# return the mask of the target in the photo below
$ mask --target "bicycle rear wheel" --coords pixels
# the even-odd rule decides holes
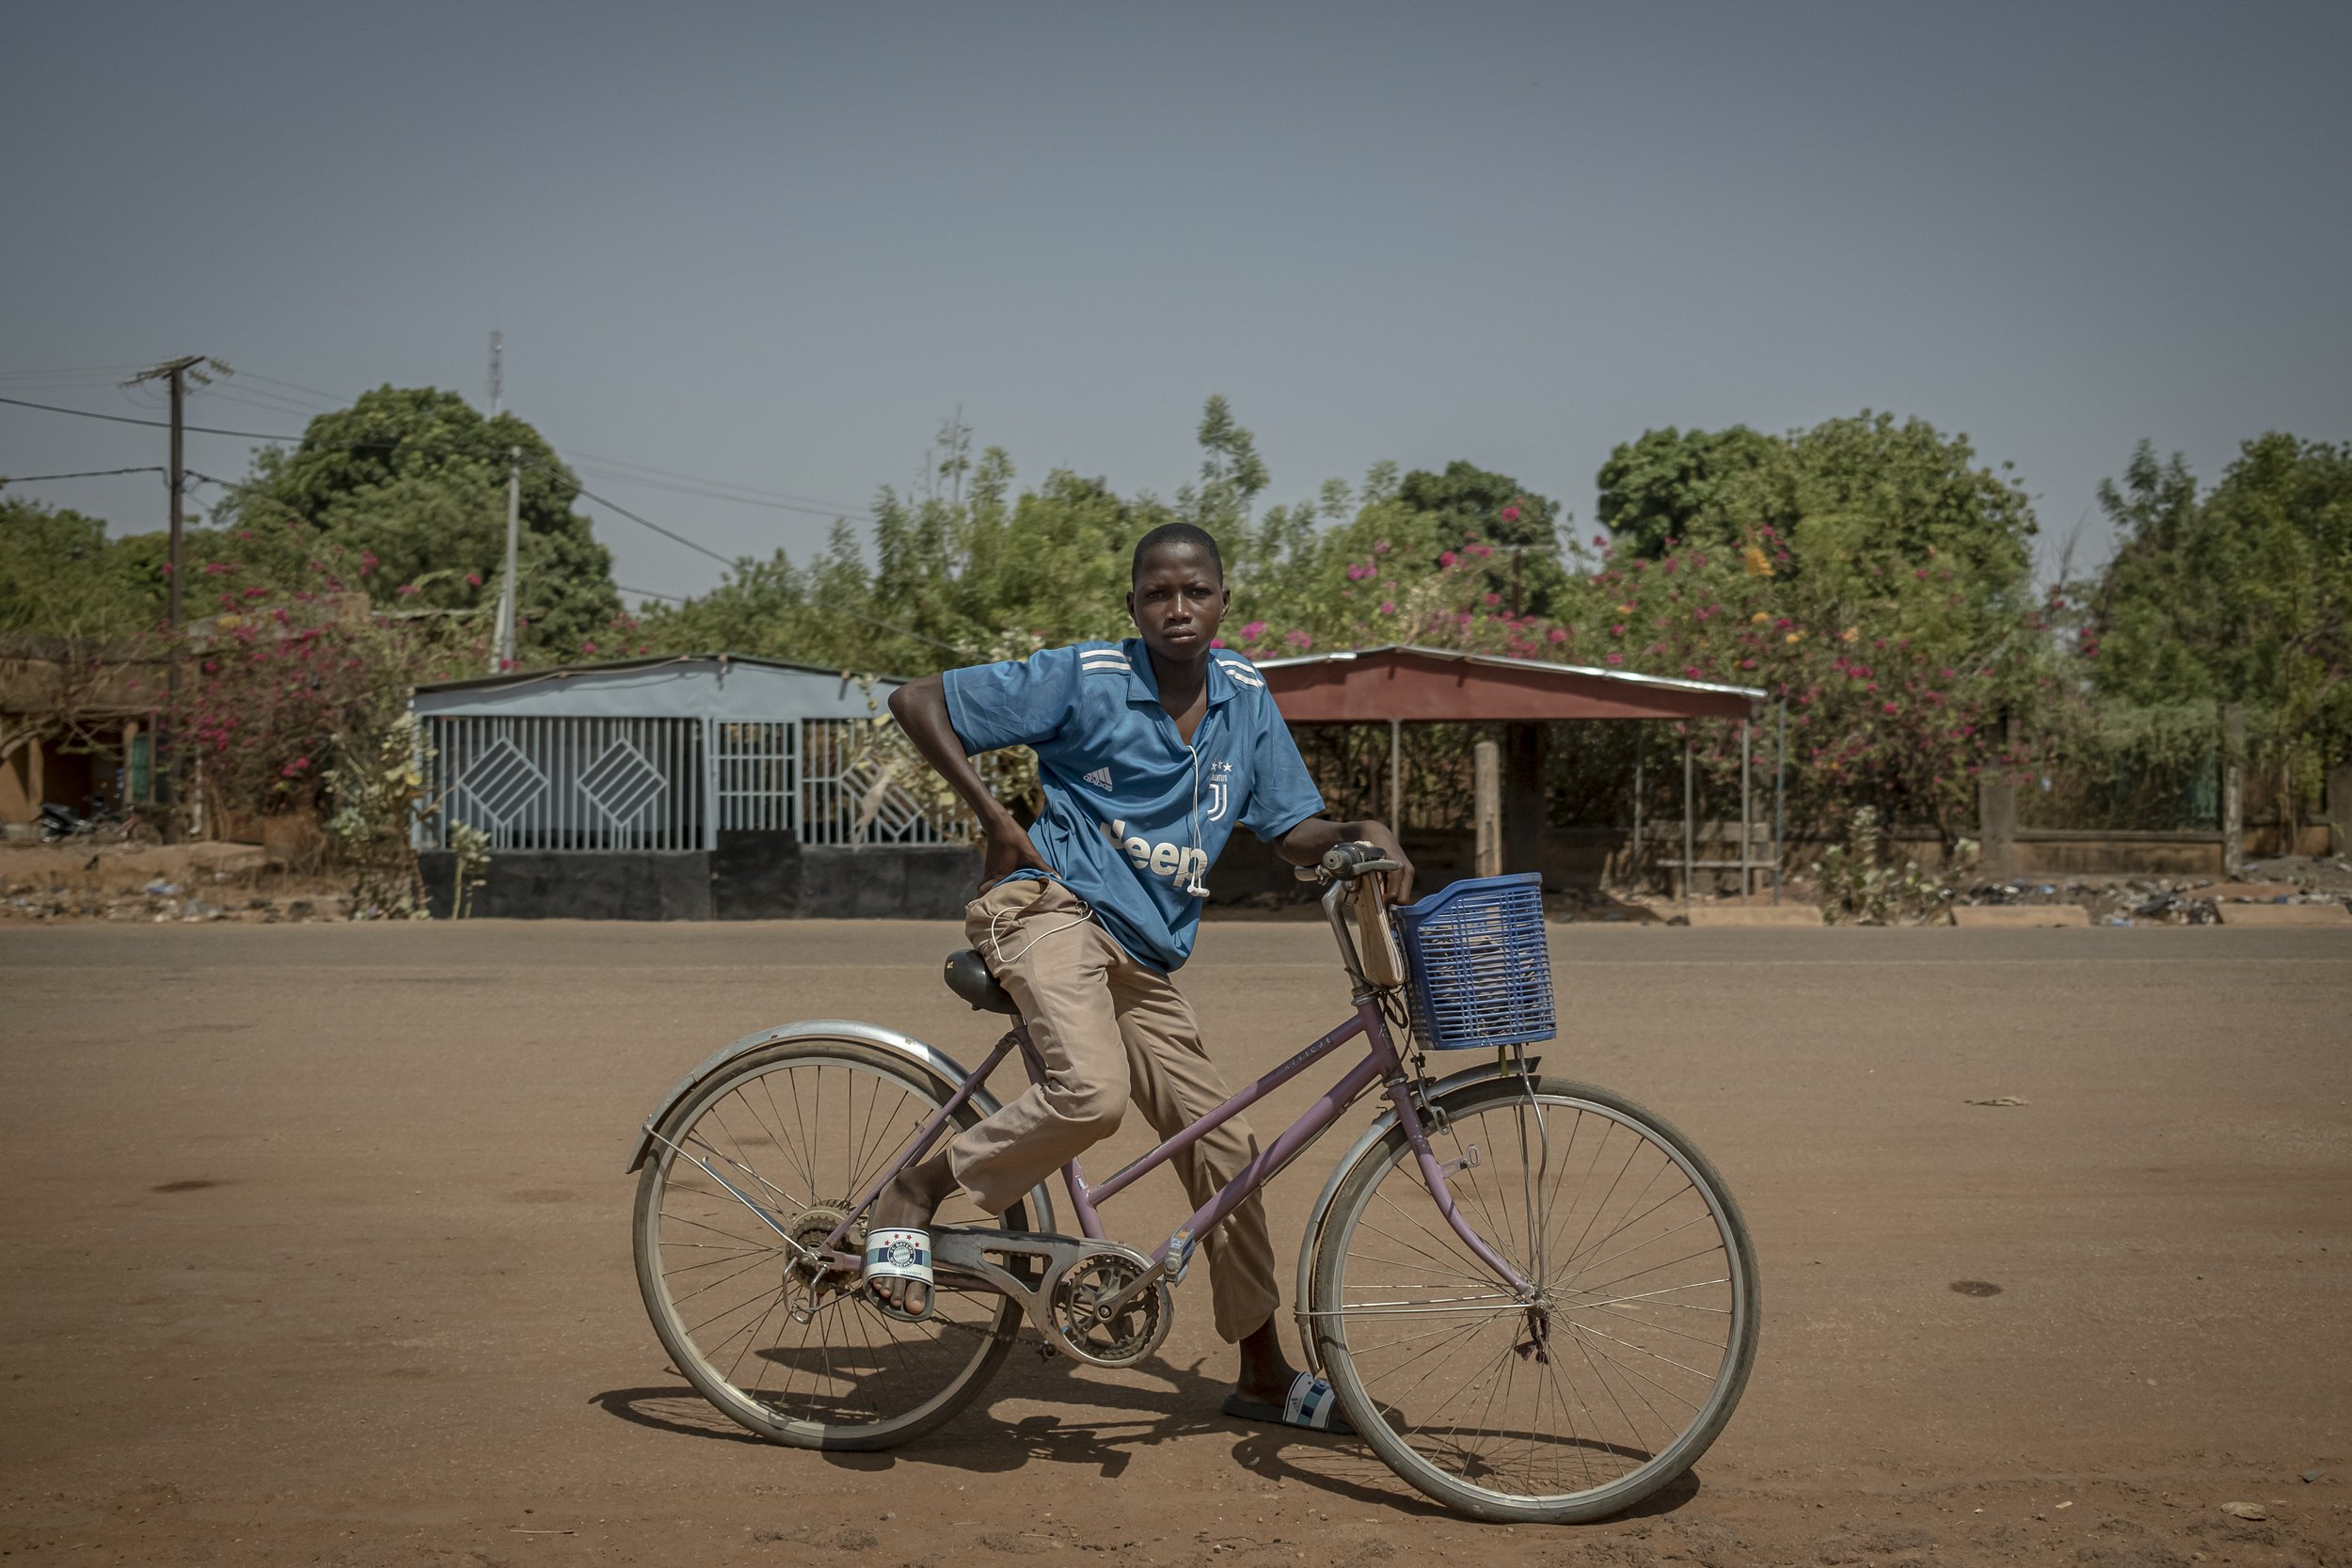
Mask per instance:
[[[1562,1079],[1477,1084],[1443,1097],[1429,1137],[1440,1161],[1467,1161],[1447,1177],[1461,1214],[1489,1245],[1540,1289],[1534,1307],[1522,1303],[1471,1253],[1436,1211],[1401,1130],[1365,1151],[1337,1187],[1312,1271],[1312,1322],[1325,1369],[1351,1421],[1400,1477],[1448,1506],[1479,1518],[1568,1523],[1618,1513],[1684,1473],[1719,1433],[1740,1398],[1754,1359],[1758,1322],[1757,1269],[1742,1217],[1711,1164],[1674,1128],[1618,1095]]]
[[[753,1052],[685,1098],[660,1126],[639,1181],[633,1243],[641,1291],[658,1335],[680,1371],[723,1414],[764,1438],[802,1448],[874,1450],[908,1442],[949,1419],[980,1391],[1012,1346],[1021,1308],[1004,1294],[941,1287],[929,1318],[912,1323],[886,1318],[856,1285],[855,1273],[818,1274],[801,1248],[818,1243],[878,1175],[897,1164],[915,1133],[952,1092],[917,1063],[861,1041],[803,1038]],[[940,1212],[939,1224],[1029,1229],[1026,1202],[992,1220],[960,1196]],[[862,1251],[863,1220],[851,1228],[844,1250]],[[967,1102],[958,1125],[980,1119]]]

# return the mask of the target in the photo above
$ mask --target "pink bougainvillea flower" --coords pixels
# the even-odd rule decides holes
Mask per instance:
[[[1379,608],[1379,613],[1383,615],[1393,615],[1397,612],[1396,607],[1392,601],[1383,601]]]
[[[1212,638],[1212,648],[1221,648],[1229,646],[1221,637]]]
[[[1492,546],[1483,544],[1473,544],[1466,546],[1467,553],[1482,558],[1491,557],[1494,553]]]
[[[1549,641],[1556,644],[1566,641],[1567,634],[1563,628],[1553,627],[1549,631]]]
[[[1441,553],[1438,559],[1440,566],[1444,568],[1451,568],[1455,565],[1458,558],[1454,551],[1448,550]]]
[[[1391,544],[1385,540],[1376,542],[1374,546],[1375,554],[1385,554],[1390,552],[1392,547]]]
[[[469,573],[466,579],[469,586],[482,587],[484,578],[480,575],[472,573]]]
[[[421,592],[420,586],[414,583],[402,584],[396,589],[396,593],[401,595],[412,595]]]
[[[1499,594],[1490,592],[1483,595],[1483,603],[1489,607],[1500,606],[1501,598]]]
[[[594,655],[597,650],[597,644],[593,641],[584,641],[580,645],[581,654]]]
[[[1248,624],[1242,628],[1240,634],[1245,643],[1254,642],[1263,637],[1267,628],[1264,620],[1258,620]]]
[[[1295,629],[1286,634],[1286,640],[1291,645],[1303,651],[1312,647],[1312,636],[1302,630]]]
[[[1615,637],[1621,637],[1625,634],[1626,626],[1622,623],[1611,626],[1610,634]]]
[[[1501,519],[1511,524],[1518,521],[1521,515],[1521,509],[1516,503],[1503,508],[1501,513]]]
[[[1624,661],[1624,657],[1622,653],[1613,651],[1607,655],[1606,662],[1611,665],[1622,665]]]

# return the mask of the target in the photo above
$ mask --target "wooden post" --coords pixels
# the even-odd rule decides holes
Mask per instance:
[[[1744,717],[1740,722],[1741,814],[1738,854],[1740,905],[1747,906],[1750,896],[1750,865],[1753,843],[1752,825],[1751,781],[1752,721]]]
[[[1389,816],[1387,825],[1392,832],[1401,835],[1404,830],[1402,788],[1401,719],[1392,717],[1390,721],[1389,774]]]
[[[1643,852],[1645,772],[1646,726],[1637,728],[1637,744],[1633,806],[1631,845],[1629,854],[1625,881],[1629,889],[1637,888]]]
[[[1542,871],[1542,849],[1547,813],[1543,783],[1546,734],[1544,725],[1537,722],[1515,722],[1505,726],[1502,789],[1502,865],[1512,872]]]
[[[1494,740],[1479,740],[1474,747],[1474,876],[1490,877],[1500,875],[1502,867],[1500,751]]]
[[[2332,765],[2328,775],[2326,801],[2331,825],[2331,853],[2339,856],[2352,851],[2352,761],[2342,761]]]
[[[1776,747],[1775,757],[1772,887],[1772,903],[1776,907],[1780,904],[1785,853],[1785,782],[1786,735],[1788,704],[1785,693],[1778,704],[1776,722]]]
[[[2221,801],[2224,875],[2233,878],[2239,874],[2243,860],[2243,805],[2245,723],[2243,705],[2232,702],[2223,707],[2224,755]]]
[[[1681,901],[1687,917],[1692,898],[1692,881],[1695,853],[1694,736],[1689,721],[1684,721],[1684,811]]]
[[[1980,847],[1980,864],[1986,877],[1999,880],[2015,873],[2016,788],[2005,771],[2011,764],[2002,763],[1998,770],[1980,775],[1979,836]],[[2016,737],[2016,721],[2011,719],[2005,721],[2003,753],[2012,755]]]

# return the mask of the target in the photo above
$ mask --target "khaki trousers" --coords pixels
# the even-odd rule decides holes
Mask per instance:
[[[1204,1053],[1190,1007],[1166,976],[1134,960],[1089,917],[1085,904],[1058,881],[1025,879],[999,884],[967,906],[966,935],[1016,1002],[1045,1066],[1045,1078],[954,1140],[947,1150],[952,1173],[986,1212],[998,1214],[1066,1163],[1118,1129],[1131,1097],[1164,1139],[1230,1098],[1221,1076]],[[1254,1193],[1202,1242],[1211,1272],[1216,1331],[1229,1343],[1245,1338],[1270,1320],[1279,1304],[1272,1248],[1261,1199]],[[1237,1114],[1170,1160],[1193,1205],[1204,1203],[1258,1153],[1257,1138]]]

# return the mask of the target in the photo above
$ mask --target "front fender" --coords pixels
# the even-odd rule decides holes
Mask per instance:
[[[1392,1104],[1384,1109],[1335,1164],[1312,1209],[1305,1227],[1297,1263],[1294,1307],[1309,1371],[1323,1375],[1317,1341],[1308,1316],[1312,1262],[1327,1215],[1342,1180],[1360,1157],[1397,1126],[1396,1113]],[[1488,1061],[1433,1081],[1429,1095],[1434,1099],[1463,1087],[1501,1078],[1518,1076],[1518,1067],[1507,1062]],[[1540,1068],[1540,1056],[1526,1057],[1526,1072],[1531,1076]]]
[[[680,1101],[704,1081],[747,1051],[798,1039],[848,1039],[869,1044],[911,1057],[957,1089],[961,1087],[971,1076],[959,1063],[923,1041],[893,1030],[857,1021],[812,1019],[751,1034],[707,1057],[676,1085],[644,1122],[627,1172],[634,1174],[652,1152],[655,1131]],[[998,1102],[981,1086],[971,1096],[971,1103],[985,1116],[999,1110]]]

